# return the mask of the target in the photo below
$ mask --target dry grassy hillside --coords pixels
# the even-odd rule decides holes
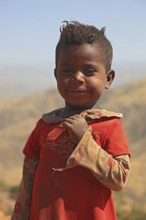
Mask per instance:
[[[110,92],[104,95],[103,99],[101,100],[101,104],[106,108],[114,110],[120,112],[122,112],[124,116],[123,121],[125,129],[126,130],[132,155],[131,161],[132,167],[131,175],[127,186],[121,193],[115,194],[116,198],[116,203],[119,208],[127,208],[128,209],[133,207],[142,208],[146,211],[146,178],[145,174],[146,166],[146,111],[146,78],[131,83],[117,88],[114,90],[110,90]],[[123,207],[121,205],[123,203]],[[125,205],[126,202],[126,207]]]
[[[132,170],[128,185],[124,191],[115,194],[116,206],[120,209],[129,210],[134,206],[145,209],[146,199],[146,180],[145,176],[146,162],[146,137],[145,133],[146,129],[146,116],[145,112],[146,106],[146,78],[143,79],[130,84],[106,91],[104,96],[100,101],[100,106],[107,109],[122,112],[124,115],[123,122],[127,133],[132,154]],[[29,134],[39,117],[45,112],[51,111],[53,109],[63,106],[63,101],[58,94],[56,90],[53,90],[31,96],[1,103],[0,104],[0,138],[1,142],[0,149],[0,183],[1,189],[0,193],[2,197],[2,190],[6,185],[7,187],[16,185],[20,182],[23,155],[22,150],[23,146]],[[5,207],[8,203],[8,199],[5,192]],[[4,204],[4,199],[0,199],[0,203]],[[14,201],[11,200],[10,208]]]
[[[124,115],[123,122],[128,135],[128,137],[131,147],[134,152],[136,151],[136,157],[143,153],[144,149],[146,152],[146,150],[145,146],[143,146],[145,139],[146,125],[145,120],[146,122],[146,113],[145,115],[146,109],[146,78],[142,78],[142,79],[123,86],[117,88],[113,90],[109,90],[109,93],[106,94],[101,102],[103,106],[113,110],[122,112]]]

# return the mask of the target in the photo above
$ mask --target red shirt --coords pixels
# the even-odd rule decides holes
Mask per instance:
[[[39,163],[36,172],[33,187],[31,209],[30,220],[116,220],[115,208],[114,207],[111,190],[105,186],[94,177],[90,171],[82,167],[78,166],[59,172],[53,170],[53,168],[62,168],[66,166],[67,159],[73,152],[75,147],[73,143],[71,142],[67,131],[56,123],[46,123],[41,119],[32,133],[29,138],[24,149],[24,153],[27,158],[39,159]],[[120,119],[116,117],[112,117],[106,118],[104,117],[89,124],[92,129],[92,134],[97,144],[103,148],[106,152],[114,157],[122,155],[130,154],[126,137]]]

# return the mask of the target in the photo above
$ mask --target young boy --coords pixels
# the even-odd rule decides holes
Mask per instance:
[[[57,83],[58,91],[65,101],[65,107],[46,114],[39,120],[35,128],[32,132],[24,148],[23,152],[25,156],[24,164],[23,177],[20,186],[19,193],[12,218],[12,220],[97,220],[116,220],[116,216],[112,196],[112,190],[119,191],[126,185],[130,168],[130,162],[129,158],[130,154],[128,147],[127,139],[121,123],[121,114],[93,108],[97,102],[105,89],[109,88],[114,78],[115,74],[111,68],[112,56],[112,46],[104,34],[104,28],[99,30],[95,27],[82,24],[78,22],[65,22],[61,29],[61,33],[59,41],[56,48],[56,60],[55,75]]]

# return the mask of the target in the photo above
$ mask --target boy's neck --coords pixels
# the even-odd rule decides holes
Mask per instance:
[[[90,109],[91,109],[95,106],[84,106],[76,107],[78,106],[73,106],[66,104],[65,106],[59,114],[60,116],[64,118],[72,116],[76,114],[79,114],[84,111]]]

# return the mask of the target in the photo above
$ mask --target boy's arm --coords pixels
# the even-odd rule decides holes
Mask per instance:
[[[34,159],[30,159],[26,157],[25,157],[24,161],[23,170],[23,176],[20,184],[19,191],[16,203],[15,204],[14,211],[11,220],[29,220],[31,207],[32,191],[34,178],[36,170],[38,164],[38,160]]]
[[[130,160],[128,155],[122,155],[114,158],[100,147],[95,141],[92,136],[91,132],[89,128],[86,132],[74,151],[68,159],[65,169],[71,168],[76,166],[80,166],[85,168],[89,170],[95,178],[107,187],[113,190],[118,191],[120,190],[126,185],[129,174],[130,166]]]

